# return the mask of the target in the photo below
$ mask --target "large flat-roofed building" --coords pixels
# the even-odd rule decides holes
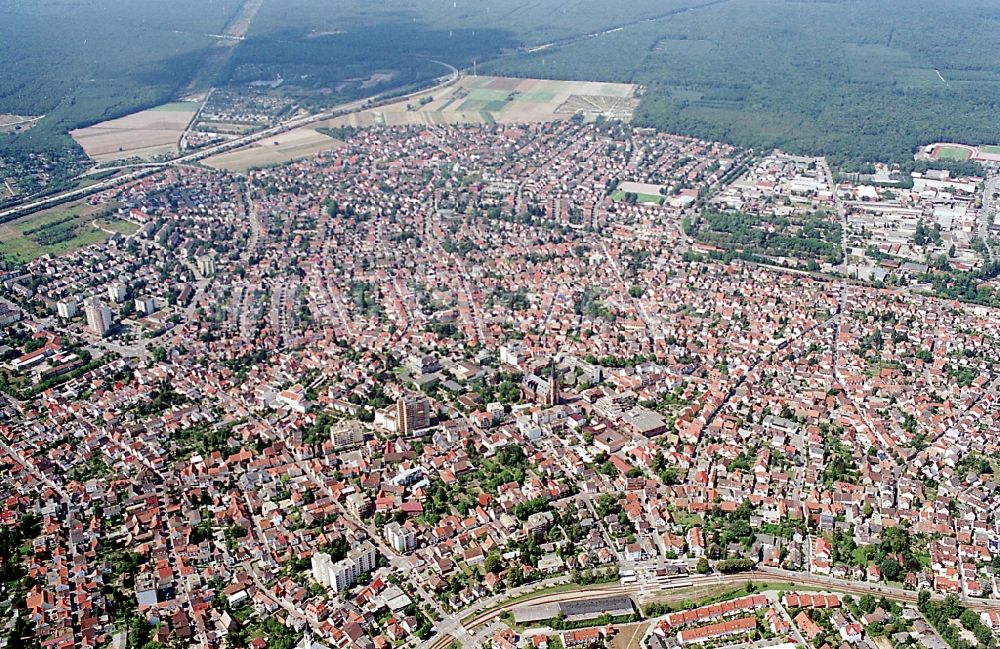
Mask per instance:
[[[667,431],[667,422],[662,416],[655,412],[646,408],[636,407],[623,414],[622,419],[634,433],[647,437],[654,437],[662,434]]]
[[[607,615],[613,618],[626,616],[635,613],[635,605],[629,596],[615,596],[573,600],[551,604],[533,605],[527,605],[515,607],[513,612],[516,623],[526,625],[553,619],[562,616],[567,622],[577,622],[595,619],[603,615]]]
[[[343,450],[355,447],[364,442],[364,429],[362,425],[359,421],[351,419],[339,423],[332,426],[330,430],[331,442],[333,446],[334,450]]]

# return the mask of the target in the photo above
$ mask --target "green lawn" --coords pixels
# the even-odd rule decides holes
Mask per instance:
[[[134,234],[138,230],[138,226],[132,222],[116,219],[106,220],[108,219],[100,219],[98,222],[99,226],[103,229],[111,230],[127,236]]]
[[[685,529],[703,524],[703,519],[699,514],[691,513],[684,511],[676,511],[671,513],[674,521]]]
[[[980,150],[985,153],[996,155],[1000,155],[1000,146],[994,145],[985,145],[981,147],[980,146]]]
[[[937,152],[937,159],[944,161],[966,161],[969,157],[969,153],[966,149],[958,147],[940,147]]]

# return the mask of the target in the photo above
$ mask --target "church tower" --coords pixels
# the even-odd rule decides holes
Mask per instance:
[[[553,357],[550,361],[546,400],[545,401],[546,405],[551,406],[559,405],[560,399],[559,377],[556,368],[555,358]]]

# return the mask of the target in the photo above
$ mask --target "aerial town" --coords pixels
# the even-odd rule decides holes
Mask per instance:
[[[825,159],[749,150],[608,121],[570,119],[545,123],[342,128],[343,146],[305,159],[237,174],[194,164],[167,167],[90,195],[80,209],[103,209],[122,227],[101,242],[18,266],[0,275],[0,648],[37,647],[323,649],[576,647],[845,649],[990,649],[1000,638],[1000,349],[1000,311],[995,306],[997,177],[876,167],[861,174],[833,174]],[[248,104],[238,116],[208,106],[194,139],[283,107]],[[986,279],[967,295],[957,279],[979,271]]]

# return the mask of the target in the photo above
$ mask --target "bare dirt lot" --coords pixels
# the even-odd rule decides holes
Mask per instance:
[[[639,649],[641,646],[641,641],[650,623],[639,623],[619,626],[618,631],[613,638],[611,642],[611,649]]]
[[[8,133],[18,131],[25,131],[31,128],[42,117],[30,116],[25,116],[9,114],[0,114],[0,133]]]
[[[137,157],[149,160],[159,154],[176,152],[179,139],[196,113],[198,105],[192,102],[176,102],[70,132],[72,136],[92,159],[101,162]]]

